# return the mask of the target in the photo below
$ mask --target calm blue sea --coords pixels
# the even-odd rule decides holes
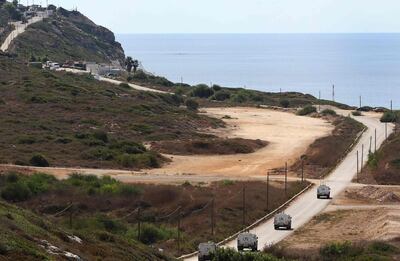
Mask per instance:
[[[183,34],[137,35],[118,35],[117,39],[121,42],[127,55],[131,55],[141,61],[146,70],[164,76],[173,81],[180,82],[182,76],[184,82],[193,84],[202,83],[212,83],[234,87],[243,87],[267,91],[299,91],[317,96],[320,90],[324,99],[331,99],[333,83],[336,90],[336,100],[349,104],[358,105],[360,94],[364,105],[388,107],[392,98],[395,107],[400,108],[400,34],[199,34]]]

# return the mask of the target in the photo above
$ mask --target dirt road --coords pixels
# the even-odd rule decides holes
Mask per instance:
[[[331,200],[322,200],[316,198],[316,187],[305,193],[293,202],[284,212],[292,216],[292,224],[293,230],[289,231],[275,231],[273,225],[273,218],[249,231],[259,236],[259,247],[262,248],[268,245],[277,243],[292,234],[296,230],[308,222],[316,215],[322,211],[330,204]],[[361,151],[362,143],[366,149],[370,141],[370,137],[374,137],[375,128],[377,134],[376,139],[378,148],[385,139],[385,126],[379,120],[379,115],[370,113],[360,117],[355,118],[369,128],[361,137],[358,143],[347,156],[329,176],[325,179],[325,183],[331,187],[331,196],[335,198],[348,186],[356,175],[357,169],[357,150]],[[227,247],[236,248],[236,238],[225,245]],[[389,125],[388,131],[389,135],[393,130],[394,125]],[[196,256],[184,259],[187,260],[196,260]],[[348,112],[338,111],[340,113],[348,114]]]
[[[11,23],[13,24],[15,28],[9,35],[2,44],[0,48],[1,51],[5,52],[8,50],[9,46],[11,43],[16,37],[24,32],[25,32],[26,28],[30,25],[43,20],[43,18],[45,18],[47,17],[47,13],[45,12],[41,12],[39,16],[36,16],[28,20],[27,23],[24,24],[20,22],[15,22]]]
[[[297,116],[291,113],[264,109],[252,108],[236,108],[208,108],[203,110],[207,115],[218,118],[228,116],[232,119],[224,119],[228,125],[228,129],[220,129],[215,133],[219,136],[233,138],[256,139],[264,140],[269,142],[268,146],[253,153],[249,154],[242,154],[218,156],[167,156],[172,159],[172,163],[167,165],[161,169],[156,169],[148,172],[152,174],[188,174],[235,177],[261,175],[266,175],[266,170],[284,166],[286,161],[290,164],[298,159],[316,139],[329,135],[333,128],[331,124],[321,119]]]

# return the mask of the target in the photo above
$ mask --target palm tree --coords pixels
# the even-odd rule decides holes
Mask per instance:
[[[134,65],[134,61],[133,61],[132,57],[128,56],[125,61],[125,64],[126,68],[129,73],[131,72]]]

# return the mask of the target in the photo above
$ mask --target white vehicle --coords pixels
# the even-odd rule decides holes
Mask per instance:
[[[282,212],[276,215],[275,214],[274,221],[274,226],[275,230],[277,230],[281,228],[284,228],[288,230],[291,230],[291,226],[292,218],[291,216]]]
[[[211,260],[212,256],[211,255],[217,251],[217,247],[215,243],[211,242],[207,242],[209,243],[200,243],[198,247],[198,260],[200,261],[204,261]]]
[[[322,184],[324,185],[320,185],[317,189],[317,197],[318,199],[323,198],[331,199],[330,198],[330,190],[331,190],[329,186]]]
[[[258,249],[258,238],[256,235],[249,233],[242,233],[238,236],[237,243],[237,247],[239,251],[243,251],[245,249],[250,249],[253,251],[257,251]]]

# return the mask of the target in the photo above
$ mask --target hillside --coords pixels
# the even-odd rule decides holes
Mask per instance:
[[[18,55],[23,58],[29,59],[32,55],[38,58],[48,57],[51,60],[62,62],[69,60],[82,60],[105,63],[109,63],[112,61],[117,61],[122,64],[125,58],[124,52],[120,43],[116,42],[114,34],[105,27],[99,26],[77,11],[69,11],[62,8],[58,8],[54,15],[47,19],[28,27],[27,31],[15,40],[10,47],[10,52]]]
[[[143,147],[144,142],[191,138],[204,139],[211,137],[198,131],[206,128],[214,128],[223,125],[222,121],[203,116],[180,106],[184,100],[181,96],[136,91],[125,86],[120,86],[98,81],[90,76],[82,76],[62,72],[56,73],[28,67],[19,60],[0,55],[0,90],[2,94],[0,98],[0,162],[24,165],[49,166],[62,166],[106,168],[127,168],[132,169],[157,167],[166,161],[158,154]]]
[[[60,224],[55,224],[44,216],[38,216],[30,211],[5,202],[0,199],[0,232],[2,236],[0,238],[0,260],[55,260],[56,256],[58,260],[138,260],[142,261],[151,260],[158,261],[171,259],[144,245],[137,242],[133,242],[120,238],[108,236],[106,231],[97,230],[96,233],[91,233],[77,237]]]

